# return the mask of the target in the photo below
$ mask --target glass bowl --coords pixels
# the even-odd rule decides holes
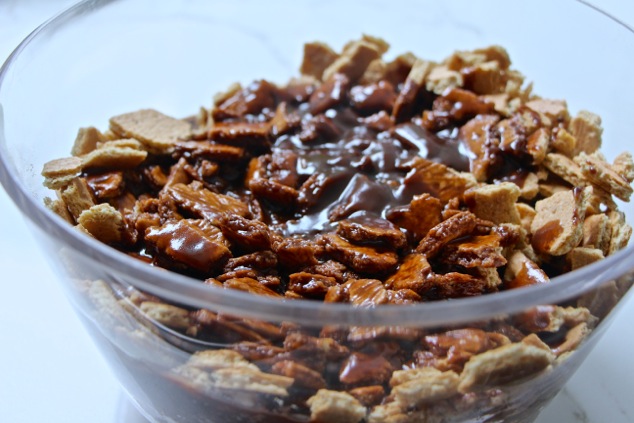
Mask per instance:
[[[500,43],[509,51],[515,68],[524,73],[542,97],[566,99],[572,112],[587,108],[603,117],[603,152],[611,159],[623,149],[633,129],[629,111],[634,109],[634,81],[629,70],[629,51],[634,51],[634,36],[626,26],[579,1],[509,3],[502,0],[429,2],[379,1],[236,2],[206,1],[152,2],[148,0],[93,0],[80,3],[35,30],[9,58],[0,71],[0,181],[29,221],[78,314],[135,404],[152,422],[362,422],[531,422],[574,373],[607,328],[617,305],[633,283],[634,245],[605,259],[558,277],[547,284],[472,298],[412,305],[362,308],[308,301],[278,301],[234,290],[222,289],[144,264],[77,231],[43,205],[51,192],[42,186],[41,167],[52,158],[67,157],[78,127],[106,124],[111,115],[151,107],[173,116],[189,116],[236,80],[245,83],[261,78],[283,83],[296,74],[304,41],[322,40],[337,48],[366,32],[388,39],[394,52],[411,51],[422,57],[439,60],[454,52]],[[207,309],[217,336],[210,343],[195,342],[163,323],[169,320],[147,306],[158,297],[181,310]],[[443,359],[442,370],[395,373],[427,361]],[[442,357],[428,357],[420,347],[435,342]],[[633,205],[618,203],[632,224]],[[444,389],[454,383],[459,372],[460,389]]]

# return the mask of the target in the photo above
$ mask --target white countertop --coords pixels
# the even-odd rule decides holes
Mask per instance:
[[[128,404],[117,382],[79,322],[20,214],[4,191],[0,189],[0,280],[2,284],[0,292],[0,422],[15,423],[56,422],[73,423],[127,423],[143,421]],[[630,423],[634,421],[634,361],[631,356],[634,349],[634,295],[630,293],[627,303],[623,305],[608,332],[580,369],[539,419],[539,423],[559,422],[564,423]],[[40,23],[72,4],[73,0],[0,0],[0,64],[24,37]],[[634,27],[634,3],[630,0],[596,0],[592,2]],[[623,52],[631,56],[634,69],[634,52]]]

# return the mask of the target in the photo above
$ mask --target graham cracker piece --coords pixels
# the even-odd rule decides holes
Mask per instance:
[[[180,383],[183,383],[195,391],[207,392],[213,389],[213,383],[209,372],[193,367],[184,365],[171,370],[178,378]]]
[[[503,70],[507,70],[511,63],[510,58],[506,50],[502,47],[497,45],[490,46],[469,51],[455,51],[453,54],[443,61],[443,64],[447,65],[449,69],[458,71],[485,63],[492,62],[496,63],[499,69]]]
[[[540,99],[542,98],[529,101],[525,104],[528,108],[536,112],[549,118],[553,122],[558,122],[556,121],[564,122],[569,120],[569,114],[566,101],[562,100]]]
[[[553,353],[558,357],[559,357],[566,353],[570,353],[576,350],[583,340],[590,334],[591,330],[586,323],[581,323],[568,331],[563,342],[553,349]]]
[[[442,64],[447,66],[447,68],[456,71],[460,71],[465,68],[472,67],[483,63],[487,61],[486,55],[476,53],[472,51],[462,51],[458,50],[453,52],[452,54],[443,60]]]
[[[368,84],[377,83],[385,78],[387,72],[388,66],[386,62],[379,58],[372,61],[368,66],[359,80],[359,84]]]
[[[520,198],[527,200],[533,200],[539,193],[540,187],[538,174],[531,172],[526,175],[526,176],[522,185],[520,189]]]
[[[534,208],[529,205],[521,202],[516,205],[518,212],[520,216],[520,222],[521,226],[527,233],[530,232],[530,228],[533,220],[537,213]]]
[[[327,80],[337,73],[343,73],[352,81],[358,80],[363,74],[372,61],[379,58],[381,54],[379,50],[375,45],[363,40],[351,43],[333,63],[324,70],[322,77],[323,80]]]
[[[472,51],[473,54],[485,56],[486,61],[494,61],[498,63],[501,69],[505,70],[509,68],[511,64],[510,56],[505,48],[499,45],[493,45],[482,48],[479,48]]]
[[[63,200],[74,219],[78,219],[82,212],[89,209],[95,205],[94,199],[89,187],[84,178],[76,177],[65,187],[60,190],[60,198]]]
[[[140,310],[149,318],[171,328],[178,329],[185,329],[189,327],[191,322],[190,320],[188,311],[179,307],[169,304],[150,301],[145,301],[140,304]]]
[[[555,132],[554,130],[550,145],[556,151],[568,157],[572,157],[576,149],[576,145],[577,143],[576,138],[565,129],[560,127]]]
[[[634,180],[634,160],[632,156],[629,152],[623,152],[615,158],[612,166],[612,170],[624,178],[628,182],[631,184]]]
[[[507,73],[507,84],[505,90],[513,99],[516,104],[515,108],[518,108],[530,99],[533,85],[530,83],[525,87],[523,87],[525,78],[523,74],[518,71],[509,69],[506,73]]]
[[[405,80],[414,64],[419,58],[411,52],[407,52],[396,56],[391,62],[387,62],[385,75],[386,79],[394,85],[397,85]]]
[[[300,71],[302,75],[308,75],[314,77],[319,80],[321,80],[325,69],[329,67],[340,56],[329,46],[322,42],[311,42],[304,44],[304,53],[302,63],[300,67]]]
[[[605,196],[600,188],[593,187],[593,192],[589,199],[586,212],[586,217],[593,216],[591,215],[601,214],[605,212],[602,208],[604,203],[603,198],[613,197],[609,193],[605,193]],[[597,191],[601,192],[597,195]],[[613,208],[608,207],[609,210]]]
[[[317,393],[309,398],[305,403],[310,407],[311,415],[311,422],[320,423],[357,423],[361,421],[365,418],[367,410],[356,398],[346,392],[320,389]]]
[[[391,390],[396,402],[400,404],[403,409],[408,407],[431,403],[451,397],[458,393],[458,385],[460,381],[460,377],[454,371],[445,371],[447,372],[431,373],[425,375],[421,375],[396,386]]]
[[[609,217],[605,214],[601,213],[586,217],[583,226],[583,238],[581,246],[588,248],[596,248],[602,251],[604,255],[608,253],[611,235],[611,228],[609,225]]]
[[[575,156],[582,152],[589,154],[593,153],[601,147],[603,130],[601,126],[601,118],[597,115],[588,111],[582,110],[570,121],[568,127],[568,131],[576,138],[576,145],[572,155]]]
[[[569,252],[566,257],[571,266],[571,270],[577,269],[593,263],[602,259],[606,257],[600,249],[583,247],[576,247]]]
[[[244,358],[239,352],[227,349],[221,349],[217,350],[205,350],[195,352],[189,359],[186,365],[206,370],[213,371],[225,368],[247,367],[258,371],[258,367]]]
[[[82,159],[75,157],[64,158],[52,160],[44,164],[41,174],[45,179],[43,185],[51,189],[56,190],[62,188],[72,181],[81,170],[82,166]]]
[[[420,378],[425,378],[442,374],[442,371],[434,367],[418,367],[416,368],[410,368],[402,370],[398,370],[394,371],[390,380],[389,383],[391,387],[395,387],[413,380]]]
[[[73,174],[52,178],[45,178],[43,184],[46,187],[52,190],[58,190],[62,189],[72,182],[78,175]]]
[[[496,224],[506,223],[521,224],[521,219],[516,204],[521,192],[518,186],[510,182],[505,182],[498,184],[492,184],[482,185],[468,189],[464,194],[465,201],[471,212],[475,214],[478,218],[490,221]]]
[[[177,141],[189,139],[192,132],[191,126],[188,122],[171,117],[152,109],[143,109],[138,111],[127,113],[110,118],[110,129],[121,138],[133,138],[141,142],[147,151],[155,153],[161,153],[170,152]]]
[[[98,144],[103,143],[108,141],[105,135],[100,132],[96,127],[87,127],[79,129],[71,151],[72,156],[81,156],[89,153],[97,148]]]
[[[583,236],[583,224],[588,199],[591,192],[591,187],[581,190],[570,190],[556,193],[552,196],[537,202],[535,208],[537,213],[531,225],[532,239],[531,243],[537,252],[558,256],[566,254],[581,243]]]
[[[64,201],[60,199],[56,199],[54,200],[48,197],[44,198],[44,203],[46,207],[55,213],[63,219],[72,224],[74,224],[74,218],[70,213]]]
[[[632,227],[626,223],[624,213],[619,211],[610,211],[608,214],[609,221],[608,222],[609,229],[611,233],[609,246],[607,255],[611,255],[626,247],[632,234]]]
[[[93,236],[97,239],[105,243],[117,242],[121,240],[122,231],[124,227],[123,217],[120,212],[108,204],[104,203],[93,206],[82,212],[77,219],[77,223],[87,230]]]
[[[434,63],[432,62],[420,59],[417,59],[413,64],[411,69],[407,77],[407,79],[415,83],[421,87],[430,73],[434,66]]]
[[[378,52],[382,55],[388,51],[391,45],[384,39],[379,37],[366,34],[362,34],[360,41],[362,41],[372,45],[376,48]],[[354,43],[359,42],[356,40],[347,42],[343,47],[342,50],[344,52],[350,48],[353,47]]]
[[[538,165],[542,163],[545,158],[548,151],[550,142],[551,134],[549,129],[545,128],[539,128],[528,137],[526,145],[526,149],[528,153],[532,156],[534,165]]]
[[[239,92],[243,89],[242,85],[238,82],[233,82],[224,90],[216,93],[213,97],[213,102],[214,107],[219,105]]]
[[[234,390],[246,391],[269,395],[284,397],[288,396],[287,388],[292,385],[294,379],[284,376],[271,374],[263,372],[256,368],[244,367],[232,367],[219,369],[210,374],[215,388]]]
[[[514,381],[543,370],[553,363],[555,357],[551,352],[535,346],[520,342],[505,345],[474,356],[465,364],[464,369],[460,376],[460,381],[458,389],[461,393],[465,393],[490,388]]]
[[[101,145],[96,149],[81,157],[83,169],[100,168],[108,168],[123,169],[134,168],[143,162],[146,159],[148,152],[141,149],[141,143],[134,139],[124,139],[120,140],[107,142]]]
[[[465,83],[471,91],[479,95],[496,94],[503,92],[506,85],[505,73],[501,68],[499,62],[495,61],[489,61],[477,64],[466,69],[463,69],[463,74],[465,74]]]
[[[411,117],[419,98],[419,94],[424,84],[425,79],[429,74],[434,65],[432,62],[416,59],[412,66],[394,103],[392,111],[392,117],[397,121],[403,121]]]
[[[433,92],[438,95],[442,95],[448,88],[454,88],[463,87],[464,83],[464,79],[461,73],[450,69],[445,65],[436,65],[429,72],[426,79],[426,89]]]
[[[504,118],[507,118],[511,116],[515,110],[511,105],[511,96],[507,93],[500,93],[498,94],[488,94],[480,96],[480,100],[481,99],[489,103],[493,104],[494,110]]]
[[[573,159],[579,167],[585,178],[593,184],[599,187],[620,199],[628,202],[634,190],[628,181],[621,175],[612,169],[610,165],[600,153],[588,154],[581,152]]]
[[[415,417],[416,412],[412,413],[407,413],[407,411],[402,409],[399,403],[393,401],[381,404],[380,404],[372,408],[367,418],[367,423],[407,423],[412,421]],[[425,421],[426,416],[422,416],[421,422]]]
[[[543,162],[544,166],[553,173],[572,185],[578,187],[583,187],[589,185],[577,163],[568,157],[558,153],[548,153]]]

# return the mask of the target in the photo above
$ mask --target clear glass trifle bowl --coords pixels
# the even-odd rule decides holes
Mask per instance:
[[[609,194],[601,197],[578,157],[611,164],[629,145],[634,86],[628,67],[634,40],[630,29],[582,2],[449,1],[445,2],[244,2],[196,1],[159,3],[142,0],[83,1],[35,30],[16,50],[0,70],[0,181],[31,224],[75,309],[132,400],[151,422],[531,422],[558,392],[596,344],[634,281],[634,246],[624,246],[634,211],[632,205]],[[211,111],[214,93],[225,92],[236,80],[244,87],[215,100],[217,109],[240,93],[253,94],[252,81],[264,79],[282,86],[298,74],[304,42],[322,41],[340,51],[366,33],[383,38],[392,44],[382,60],[407,68],[392,88],[397,104],[415,73],[429,83],[424,62],[397,55],[408,51],[437,65],[486,57],[469,71],[445,68],[467,85],[502,62],[487,46],[502,45],[539,97],[566,100],[566,117],[548,115],[562,103],[533,103],[532,116],[548,117],[551,127],[569,128],[547,134],[559,143],[530,165],[535,174],[552,172],[533,195],[524,202],[522,217],[573,214],[579,239],[565,253],[546,256],[531,225],[489,222],[478,213],[492,217],[496,212],[477,209],[498,186],[523,185],[525,176],[493,181],[486,190],[475,182],[463,191],[474,201],[445,199],[441,221],[479,215],[469,230],[435,247],[420,246],[431,237],[407,227],[402,238],[419,245],[399,252],[389,271],[374,262],[370,267],[352,238],[357,234],[394,233],[362,214],[320,227],[323,251],[304,265],[284,263],[279,240],[262,247],[241,241],[240,229],[212,233],[232,239],[222,253],[276,260],[265,275],[242,272],[238,264],[224,273],[165,271],[143,251],[125,254],[78,229],[46,206],[60,200],[43,183],[42,168],[53,159],[68,157],[79,127],[96,126],[106,132],[110,118],[149,107],[178,118],[195,115],[201,105]],[[467,288],[442,298],[451,289],[427,288],[407,280],[421,278],[422,256],[427,253],[438,281],[457,268],[434,258],[439,250],[459,258],[470,282],[474,276],[465,240],[497,238],[496,257],[507,247],[498,243],[510,233],[530,238],[518,259],[531,283],[523,287],[518,274],[509,276],[510,254],[487,275],[497,281],[494,291],[475,295]],[[373,122],[378,133],[397,122],[403,128],[441,122],[440,113],[468,109],[463,90],[427,85],[425,101],[455,107],[403,121],[371,120],[362,110],[354,122]],[[601,117],[602,156],[576,152],[566,141],[584,136],[569,123],[585,115],[585,109]],[[178,219],[200,222],[180,229],[200,233],[229,219],[178,202]],[[192,143],[206,143],[209,130],[168,153],[193,162],[199,159]],[[195,174],[184,172],[174,186],[213,193],[214,185],[192,184]],[[608,234],[602,248],[589,242],[591,222],[602,224]],[[557,157],[570,156],[564,165],[577,163],[582,175],[557,172]],[[549,197],[568,195],[585,206],[564,210],[569,203],[547,203]],[[256,159],[270,151],[249,151],[249,143],[230,147]],[[266,235],[274,239],[281,222],[263,219]],[[311,82],[297,82],[295,96],[310,96]],[[219,156],[205,162],[210,174],[226,165]],[[360,75],[348,76],[351,96],[368,91],[356,89]],[[161,247],[160,240],[151,245],[163,253],[181,248],[174,243]],[[148,232],[157,240],[170,222],[153,222],[163,229]],[[380,48],[375,38],[364,36],[365,49]],[[257,220],[252,208],[234,222]],[[366,239],[364,248],[375,251],[376,243],[393,241]],[[525,263],[540,263],[551,279]],[[392,222],[407,214],[402,203]],[[612,180],[628,173],[611,168]],[[222,125],[199,118],[195,125]],[[335,116],[327,107],[314,115]],[[523,87],[524,103],[535,99]],[[363,102],[356,97],[351,102],[358,112]],[[90,188],[108,185],[91,179]],[[407,187],[413,178],[399,180]],[[451,55],[458,50],[473,54]]]

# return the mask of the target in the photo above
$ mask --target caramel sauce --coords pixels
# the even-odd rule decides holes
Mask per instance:
[[[168,253],[172,259],[201,271],[208,271],[230,255],[229,250],[224,246],[205,237],[201,230],[180,221],[179,223],[169,223],[158,229],[150,228],[146,237],[149,241]]]
[[[107,198],[119,195],[122,189],[123,177],[123,172],[119,171],[114,171],[106,173],[86,176],[86,182],[97,198]]]
[[[536,231],[533,235],[531,243],[537,252],[546,253],[551,249],[554,242],[560,236],[563,231],[563,228],[558,220],[554,220],[549,222],[545,225]]]
[[[520,270],[512,281],[506,283],[506,287],[510,289],[518,288],[532,285],[548,283],[550,279],[542,269],[533,262],[523,262]]]

